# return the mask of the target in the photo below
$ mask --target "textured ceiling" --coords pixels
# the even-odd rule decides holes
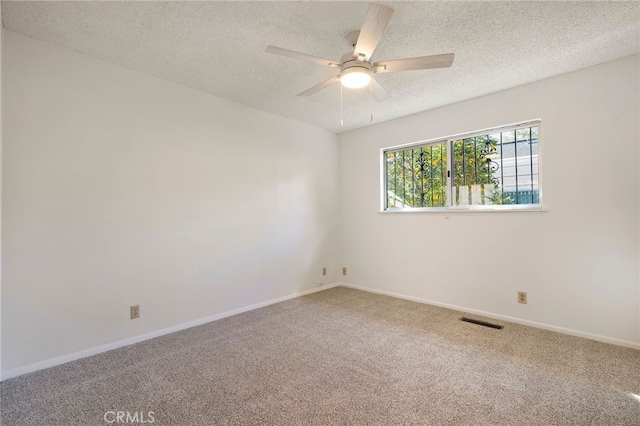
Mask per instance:
[[[344,126],[340,127],[340,90],[337,84],[307,98],[297,97],[298,93],[336,74],[335,69],[263,52],[268,44],[336,60],[351,49],[343,35],[360,28],[368,6],[367,2],[135,2],[131,1],[25,2],[2,1],[4,28],[194,88],[262,110],[311,124],[337,133],[368,125],[372,106],[367,91],[344,90]],[[640,51],[640,2],[459,2],[384,2],[396,11],[371,60],[376,61],[454,52],[456,56],[452,68],[381,74],[376,78],[392,95],[391,99],[373,105],[374,123],[396,118],[634,54]]]

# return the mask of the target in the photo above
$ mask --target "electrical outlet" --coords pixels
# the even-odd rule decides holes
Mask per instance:
[[[130,306],[130,319],[135,319],[140,318],[140,305],[134,305]]]
[[[528,293],[519,291],[517,294],[517,302],[521,304],[527,304],[527,294]]]
[[[327,269],[328,268],[324,267],[322,269],[322,275],[325,276],[327,275]]]
[[[342,270],[342,274],[346,276],[347,274],[347,267],[343,267]]]

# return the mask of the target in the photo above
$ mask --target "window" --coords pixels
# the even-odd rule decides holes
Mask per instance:
[[[383,209],[387,211],[413,209],[427,210],[449,208],[463,210],[485,210],[512,209],[526,207],[540,207],[540,194],[538,174],[538,144],[539,120],[505,127],[396,148],[382,150],[384,180],[383,187]]]

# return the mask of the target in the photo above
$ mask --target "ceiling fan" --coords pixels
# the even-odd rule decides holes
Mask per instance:
[[[378,43],[394,12],[392,8],[381,4],[371,3],[360,31],[354,31],[346,35],[347,40],[354,48],[353,52],[349,52],[342,56],[339,62],[269,45],[264,51],[271,53],[307,61],[328,67],[339,68],[338,74],[298,94],[298,96],[309,96],[325,88],[338,81],[346,88],[361,88],[371,84],[372,93],[375,99],[379,101],[389,98],[390,94],[373,78],[373,74],[425,69],[442,68],[447,68],[451,66],[454,58],[454,53],[372,62],[371,57]]]

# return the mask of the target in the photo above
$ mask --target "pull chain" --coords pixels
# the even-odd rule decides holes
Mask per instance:
[[[373,122],[373,102],[372,91],[373,81],[370,81],[369,85],[370,109],[370,121]]]
[[[340,86],[340,123],[341,127],[344,125],[343,120],[343,87],[341,83]]]

